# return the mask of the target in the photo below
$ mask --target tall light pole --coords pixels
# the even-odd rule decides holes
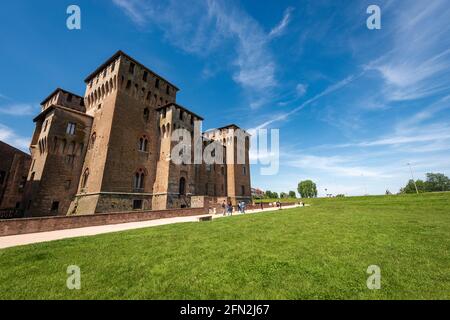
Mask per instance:
[[[407,163],[408,167],[409,166],[412,179],[413,182],[416,190],[416,193],[419,194],[418,187],[417,189],[416,181],[415,181],[412,169],[411,163]]]

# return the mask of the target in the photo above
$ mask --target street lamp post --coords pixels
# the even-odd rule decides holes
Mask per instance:
[[[415,181],[412,169],[411,163],[407,163],[408,167],[409,166],[412,179],[413,182],[415,187],[416,193],[419,194],[418,187],[417,189],[416,181]]]

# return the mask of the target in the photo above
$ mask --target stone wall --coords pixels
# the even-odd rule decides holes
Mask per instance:
[[[150,211],[140,211],[102,214],[75,216],[63,216],[32,218],[5,220],[0,220],[0,236],[5,236],[41,232],[52,231],[76,228],[80,228],[94,226],[115,224],[153,220],[157,219],[199,215],[207,213],[205,208],[190,208],[188,209],[181,209]]]

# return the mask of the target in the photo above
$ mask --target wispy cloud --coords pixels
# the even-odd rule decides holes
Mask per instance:
[[[268,44],[270,38],[264,31],[260,24],[248,14],[233,1],[198,1],[181,2],[174,0],[163,1],[149,0],[112,0],[119,7],[140,27],[155,26],[163,31],[166,39],[174,45],[189,53],[204,57],[208,56],[213,52],[228,50],[231,42],[235,58],[230,66],[233,71],[233,80],[247,90],[253,109],[267,102],[267,98],[271,93],[271,89],[277,85],[276,74],[276,64]],[[287,25],[292,9],[287,9],[284,25],[280,25],[279,32]]]
[[[279,23],[279,24],[274,27],[270,32],[269,34],[269,38],[274,38],[279,36],[283,34],[286,28],[289,24],[291,17],[291,15],[294,10],[294,8],[292,7],[288,7],[285,11],[282,19]]]
[[[338,90],[343,88],[355,80],[363,75],[367,71],[362,71],[361,73],[349,76],[342,80],[328,87],[320,93],[309,99],[293,109],[288,112],[282,113],[271,117],[271,119],[267,121],[260,124],[251,130],[252,131],[265,128],[272,124],[276,122],[288,120],[287,119],[291,116],[295,114],[303,109],[307,106],[323,97],[328,95]]]
[[[33,105],[29,104],[13,104],[9,105],[0,107],[0,114],[4,114],[12,116],[27,116],[32,115],[36,113],[36,109]]]
[[[24,151],[28,151],[27,150],[29,146],[29,138],[20,136],[20,135],[10,128],[2,124],[0,124],[0,140],[5,142],[15,147]]]
[[[392,49],[376,63],[372,65],[373,69],[379,71],[386,83],[384,90],[385,97],[392,101],[399,101],[419,99],[450,89],[450,79],[447,74],[450,67],[450,51],[449,47],[450,25],[447,20],[450,15],[450,8],[446,0],[437,0],[429,3],[421,2],[407,3],[403,6],[399,6],[391,27],[394,31]]]

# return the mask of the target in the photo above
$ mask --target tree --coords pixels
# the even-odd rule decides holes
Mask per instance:
[[[306,181],[301,181],[298,185],[298,191],[302,198],[312,198],[317,197],[317,187],[315,183],[313,181],[309,180],[304,180]]]
[[[450,180],[448,177],[441,173],[427,173],[426,175],[427,179],[425,183],[424,182],[424,187],[425,191],[429,192],[446,191],[450,191]]]
[[[272,194],[272,198],[274,199],[278,199],[279,197],[277,192],[273,192]]]
[[[424,182],[421,180],[417,180],[414,184],[414,180],[410,179],[405,187],[400,190],[400,193],[409,194],[416,193],[416,184],[417,186],[417,190],[420,192],[424,192]]]
[[[289,198],[296,198],[296,192],[294,191],[289,191]]]
[[[264,195],[265,200],[266,199],[270,199],[273,198],[272,192],[269,190],[267,190]]]
[[[281,192],[280,194],[280,198],[284,199],[288,198],[288,194],[284,192]]]

